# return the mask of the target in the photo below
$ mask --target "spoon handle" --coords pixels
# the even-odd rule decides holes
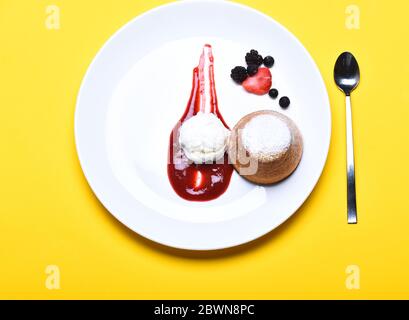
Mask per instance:
[[[357,222],[356,194],[355,185],[355,179],[354,156],[353,136],[352,125],[352,120],[351,99],[350,95],[346,95],[346,127],[347,149],[347,212],[348,224],[356,224]]]

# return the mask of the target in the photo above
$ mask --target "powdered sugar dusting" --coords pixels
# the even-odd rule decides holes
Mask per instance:
[[[274,158],[288,150],[292,138],[290,129],[284,121],[273,115],[263,114],[255,117],[246,124],[242,131],[242,142],[247,151],[252,154],[262,158]]]

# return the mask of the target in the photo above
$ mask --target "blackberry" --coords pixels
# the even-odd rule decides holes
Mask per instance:
[[[278,90],[273,88],[271,89],[270,89],[269,93],[268,93],[271,98],[276,99],[278,95]]]
[[[251,76],[255,75],[258,71],[258,66],[256,65],[249,65],[247,68],[247,72],[249,76]]]
[[[266,67],[270,68],[274,65],[274,61],[275,62],[273,57],[271,56],[266,56],[263,61],[263,62]]]
[[[245,68],[241,66],[237,66],[231,70],[231,78],[237,83],[241,84],[248,76],[246,68]]]
[[[280,98],[279,103],[280,107],[284,109],[286,109],[290,104],[290,99],[288,97],[284,96]]]
[[[257,53],[259,52],[253,49],[245,55],[245,60],[248,66],[249,65],[253,65],[260,66],[263,62],[263,57]]]

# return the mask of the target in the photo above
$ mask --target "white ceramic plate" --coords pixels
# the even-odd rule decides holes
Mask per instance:
[[[239,245],[257,238],[271,231],[291,216],[307,198],[315,186],[324,167],[330,142],[331,118],[327,92],[318,69],[307,51],[291,33],[271,18],[248,7],[224,1],[181,1],[152,10],[136,18],[115,33],[99,52],[86,73],[78,96],[75,120],[75,138],[82,169],[93,191],[109,212],[125,225],[139,234],[154,241],[173,247],[198,250],[218,249]],[[169,133],[185,109],[190,93],[192,70],[197,64],[204,43],[212,43],[215,60],[215,77],[220,111],[231,128],[246,113],[262,109],[281,111],[294,120],[302,132],[304,140],[304,153],[299,167],[289,178],[278,184],[268,187],[255,186],[245,181],[234,172],[228,190],[218,199],[208,202],[189,202],[178,197],[169,184],[166,168]],[[245,53],[254,47],[262,54],[274,56],[276,62],[272,70],[274,87],[291,98],[291,106],[285,111],[280,110],[277,99],[249,94],[230,80],[230,69],[236,65],[242,65]]]

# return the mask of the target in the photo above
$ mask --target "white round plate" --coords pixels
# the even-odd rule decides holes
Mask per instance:
[[[142,236],[162,244],[183,249],[204,250],[227,248],[248,242],[269,232],[289,218],[307,198],[317,182],[325,164],[330,141],[331,119],[328,97],[321,75],[310,55],[293,35],[273,19],[251,8],[225,1],[195,1],[178,2],[156,8],[132,20],[112,36],[95,57],[84,78],[78,97],[75,118],[75,135],[78,154],[83,171],[93,191],[109,212],[125,225]],[[294,120],[302,132],[304,140],[304,153],[298,169],[287,179],[273,186],[265,187],[250,184],[234,172],[228,190],[216,200],[205,202],[190,202],[178,197],[170,185],[167,175],[167,157],[169,136],[173,127],[183,114],[190,95],[193,68],[197,65],[202,48],[207,42],[213,46],[216,87],[220,111],[230,128],[245,114],[262,109],[270,109],[282,112]],[[276,62],[272,70],[273,86],[279,89],[280,94],[290,96],[291,104],[287,110],[280,110],[278,99],[272,100],[267,96],[257,96],[247,93],[230,79],[230,69],[243,63],[245,53],[254,47],[263,55],[271,54]]]

